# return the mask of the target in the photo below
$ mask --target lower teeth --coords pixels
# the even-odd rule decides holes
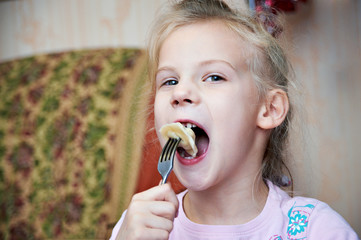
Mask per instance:
[[[186,159],[190,159],[188,160],[193,159],[195,158],[191,156],[192,155],[187,154],[185,150],[184,149],[180,149],[182,150],[179,150],[179,154],[182,158]]]

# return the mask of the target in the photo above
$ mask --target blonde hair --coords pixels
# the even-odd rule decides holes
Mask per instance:
[[[252,74],[258,89],[260,99],[264,98],[269,90],[279,88],[283,90],[288,94],[288,88],[292,83],[288,76],[291,70],[290,65],[282,48],[279,44],[276,38],[269,34],[257,17],[250,12],[245,10],[241,11],[231,9],[226,3],[221,0],[185,0],[178,1],[168,7],[158,18],[151,30],[148,46],[149,68],[149,77],[154,85],[156,72],[158,66],[160,49],[165,39],[176,29],[183,26],[202,21],[211,20],[221,20],[232,30],[238,34],[242,40],[250,44],[252,51],[252,55],[247,61],[248,67]],[[263,179],[267,179],[280,186],[285,186],[285,176],[292,177],[286,165],[288,133],[293,109],[291,101],[290,108],[285,120],[281,125],[272,130],[264,156],[261,170]]]

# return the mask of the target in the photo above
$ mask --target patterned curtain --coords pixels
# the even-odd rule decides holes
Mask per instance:
[[[146,81],[145,72],[146,63],[144,51],[137,49],[104,49],[69,52],[31,57],[0,64],[0,239],[104,239],[108,237],[114,224],[127,205],[131,196],[136,189],[140,162],[142,157],[146,123],[149,110],[149,87]]]

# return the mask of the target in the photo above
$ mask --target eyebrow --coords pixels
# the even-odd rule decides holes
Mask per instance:
[[[156,76],[159,72],[164,71],[175,71],[175,68],[170,66],[166,66],[162,67],[158,69],[157,70],[155,73]]]
[[[237,71],[235,67],[230,63],[224,60],[218,59],[214,59],[210,60],[207,60],[200,63],[199,66],[201,67],[217,63],[222,63],[227,65],[235,71]],[[158,69],[157,68],[156,75],[160,72],[162,71],[166,71],[170,70],[171,71],[175,71],[175,68],[171,66],[165,66]]]
[[[211,59],[213,60],[208,60],[200,63],[200,66],[204,66],[209,65],[216,63],[222,63],[227,65],[235,71],[237,71],[235,67],[230,63],[227,61],[219,59]]]

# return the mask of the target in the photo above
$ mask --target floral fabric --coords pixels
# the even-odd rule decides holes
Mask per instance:
[[[146,115],[149,98],[145,80],[145,53],[140,49],[104,49],[98,50],[78,51],[38,56],[7,62],[0,65],[0,239],[106,239],[114,223],[126,206],[136,187],[138,169],[141,157]]]

